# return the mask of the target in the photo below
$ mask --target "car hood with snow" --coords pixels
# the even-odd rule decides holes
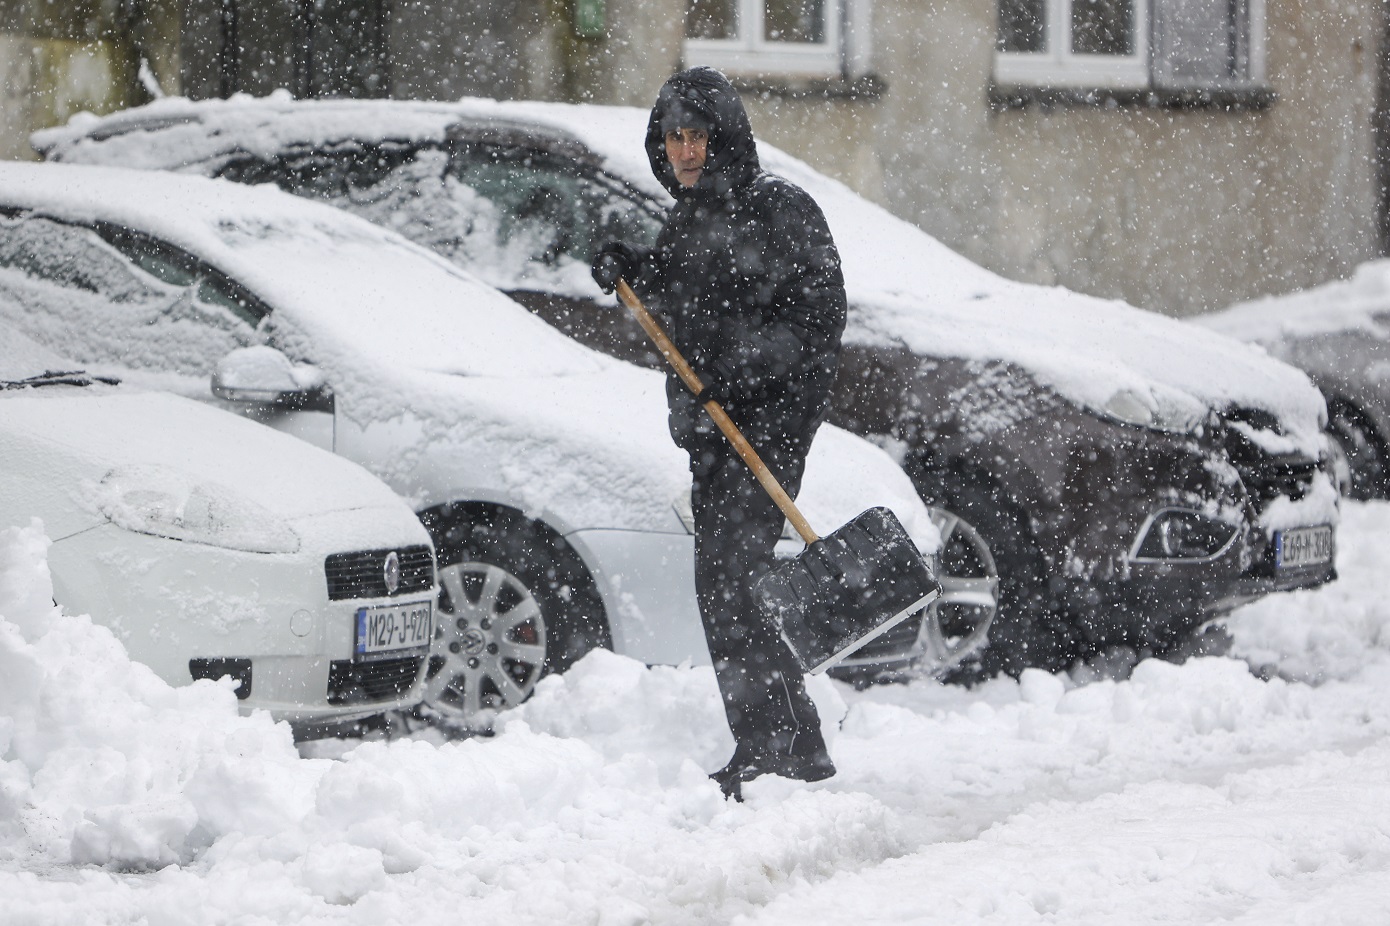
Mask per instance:
[[[373,518],[395,518],[414,527],[398,497],[362,468],[253,423],[175,395],[122,388],[53,385],[0,396],[0,433],[12,449],[62,468],[84,484],[83,508],[92,514],[91,522],[60,528],[49,525],[53,540],[108,519],[122,526],[139,527],[154,516],[190,523],[197,516],[227,547],[264,552],[295,552],[300,541],[290,526],[296,521],[336,512],[370,512]]]
[[[1279,419],[1285,439],[1315,458],[1321,450],[1322,400],[1305,376],[1230,338],[1194,333],[1192,326],[1115,301],[1095,298],[1058,288],[1011,282],[978,266],[916,228],[771,145],[759,143],[762,165],[804,187],[822,206],[840,249],[851,306],[846,342],[899,345],[930,356],[1008,363],[1068,400],[1121,421],[1189,431],[1210,414],[1237,407],[1265,410]],[[304,103],[279,93],[268,98],[196,102],[174,98],[100,119],[83,113],[64,126],[36,133],[33,144],[50,159],[114,163],[205,172],[240,149],[285,150],[349,137],[408,142],[445,138],[459,120],[494,123],[501,131],[520,118],[572,138],[603,160],[606,170],[660,201],[670,197],[650,173],[642,146],[648,114],[645,109],[469,99],[447,104],[377,104],[367,101]],[[558,267],[551,283],[587,296],[593,284],[578,268]],[[160,144],[154,147],[139,137],[142,129],[159,129]],[[490,278],[488,282],[510,290],[516,281]],[[276,118],[280,110],[294,107],[295,120]]]

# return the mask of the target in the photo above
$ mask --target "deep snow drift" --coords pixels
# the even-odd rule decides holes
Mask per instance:
[[[1139,664],[1128,679],[1083,682],[1034,673],[967,691],[925,681],[858,691],[818,678],[812,690],[830,727],[839,776],[818,786],[755,782],[744,805],[725,804],[705,776],[730,750],[709,668],[647,668],[609,653],[594,653],[566,677],[549,679],[492,739],[447,743],[431,737],[293,746],[287,728],[236,714],[233,693],[208,681],[172,690],[127,657],[108,631],[51,606],[42,525],[0,532],[0,922],[6,923],[555,923],[1025,923],[1384,922],[1390,874],[1390,608],[1380,594],[1390,504],[1348,505],[1340,531],[1339,582],[1318,591],[1279,596],[1241,610],[1231,624],[1236,657]]]

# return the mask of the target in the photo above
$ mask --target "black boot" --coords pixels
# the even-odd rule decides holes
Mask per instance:
[[[724,767],[709,776],[719,785],[724,798],[742,802],[741,786],[744,781],[751,780],[762,772],[757,771],[757,752],[741,742],[736,747],[734,754]]]
[[[807,782],[821,781],[833,776],[837,771],[822,742],[817,738],[816,747],[797,754],[755,752],[740,745],[724,768],[710,775],[711,779],[718,783],[725,798],[742,802],[741,788],[744,783],[766,774]]]

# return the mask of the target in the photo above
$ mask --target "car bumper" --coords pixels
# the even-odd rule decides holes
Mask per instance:
[[[1106,580],[1053,577],[1048,588],[1054,609],[1068,615],[1087,640],[1094,644],[1131,644],[1160,646],[1179,632],[1221,616],[1241,605],[1273,593],[1318,587],[1336,579],[1335,558],[1316,564],[1284,569],[1276,568],[1272,545],[1260,533],[1256,541],[1235,544],[1222,556],[1196,563],[1173,562],[1130,564],[1125,577]]]
[[[250,679],[249,691],[238,690],[238,706],[242,714],[261,709],[297,727],[346,722],[419,702],[426,649],[405,653],[391,666],[375,665],[365,679],[353,675],[357,609],[406,600],[434,603],[437,585],[397,597],[330,600],[325,577],[325,554],[345,549],[428,544],[418,532],[386,533],[367,538],[340,532],[331,551],[308,542],[295,554],[250,553],[129,532],[109,524],[54,543],[48,552],[56,599],[69,613],[86,613],[113,631],[130,655],[172,685],[190,684],[196,677]]]
[[[581,530],[565,537],[604,580],[600,584],[615,651],[650,664],[711,663],[697,602],[694,579],[694,538],[688,534],[617,530]],[[904,628],[875,643],[867,656],[849,661],[853,665],[897,665],[920,656],[923,650],[917,634],[918,621],[914,619],[899,626]],[[799,540],[779,540],[774,554],[780,559],[797,556],[805,547]]]

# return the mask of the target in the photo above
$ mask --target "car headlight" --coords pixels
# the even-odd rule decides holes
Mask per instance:
[[[1154,514],[1142,530],[1132,555],[1135,560],[1193,560],[1208,559],[1221,553],[1235,540],[1239,532],[1239,527],[1193,510],[1168,508]]]
[[[260,553],[294,553],[300,548],[300,539],[290,525],[260,505],[229,488],[208,480],[195,482],[178,470],[148,464],[114,468],[97,485],[89,487],[96,509],[116,526],[135,532],[235,550]]]
[[[1186,397],[1170,396],[1159,397],[1151,394],[1143,394],[1132,388],[1122,388],[1113,393],[1100,410],[1105,416],[1122,423],[1173,433],[1193,433],[1207,417],[1208,409],[1200,403]]]

